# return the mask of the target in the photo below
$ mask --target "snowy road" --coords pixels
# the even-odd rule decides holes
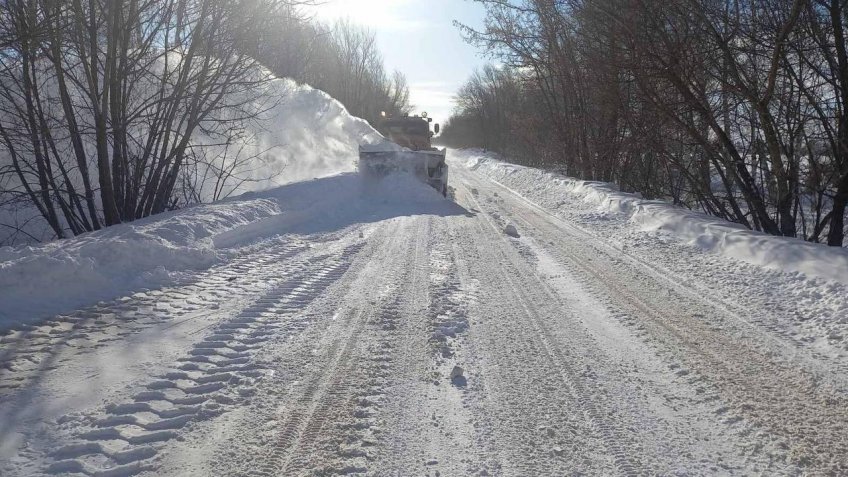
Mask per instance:
[[[206,270],[174,286],[67,313],[38,326],[3,336],[0,368],[0,474],[177,475],[587,475],[844,474],[848,471],[848,405],[844,358],[821,356],[761,324],[766,310],[749,311],[743,297],[720,293],[564,220],[471,169],[452,168],[453,203],[444,202],[431,190],[415,192],[426,198],[398,206],[377,199],[355,205],[358,219],[288,225],[282,236],[257,243],[226,264]]]

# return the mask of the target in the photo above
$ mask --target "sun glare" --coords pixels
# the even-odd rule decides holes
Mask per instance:
[[[348,19],[355,23],[370,27],[381,28],[414,28],[419,26],[424,22],[416,18],[404,18],[403,7],[409,4],[410,0],[326,0],[309,9],[320,19],[327,21],[333,21],[341,19]]]

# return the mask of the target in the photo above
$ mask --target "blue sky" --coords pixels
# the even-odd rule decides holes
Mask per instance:
[[[409,79],[412,100],[417,112],[426,111],[438,122],[443,122],[448,117],[452,107],[451,98],[476,67],[482,66],[486,62],[473,47],[463,41],[453,20],[479,27],[484,17],[484,9],[477,3],[467,0],[321,0],[321,5],[310,8],[320,20],[331,21],[340,18],[347,18],[374,31],[388,70],[398,69]]]

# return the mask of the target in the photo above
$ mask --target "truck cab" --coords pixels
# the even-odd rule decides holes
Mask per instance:
[[[430,124],[433,118],[429,118],[426,113],[422,113],[421,117],[417,115],[413,116],[406,115],[397,117],[385,117],[378,126],[378,130],[396,144],[414,151],[421,151],[432,150],[431,139],[434,134],[430,129]],[[439,124],[435,124],[435,133],[439,131]]]

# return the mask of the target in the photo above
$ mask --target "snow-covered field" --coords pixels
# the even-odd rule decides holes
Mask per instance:
[[[38,248],[5,248],[0,253],[0,298],[6,331],[0,337],[0,475],[138,475],[840,475],[848,472],[848,299],[844,251],[752,234],[704,217],[540,171],[508,165],[475,151],[451,151],[451,199],[406,176],[391,176],[373,183],[347,171],[187,209]]]

